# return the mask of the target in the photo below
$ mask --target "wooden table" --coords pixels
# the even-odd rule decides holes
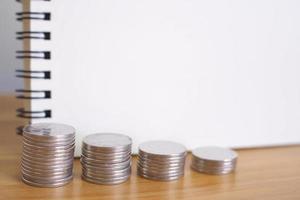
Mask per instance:
[[[38,188],[29,186],[23,183],[20,179],[21,136],[15,135],[15,127],[21,121],[15,118],[15,110],[19,103],[13,97],[9,96],[0,98],[0,125],[1,129],[0,148],[0,199],[6,200],[19,199],[77,199],[81,198],[86,200],[95,199],[172,199],[238,199],[300,199],[300,146],[281,147],[273,148],[258,149],[238,150],[239,158],[237,170],[234,174],[219,176],[207,175],[194,172],[189,168],[190,160],[190,155],[188,158],[185,176],[178,181],[166,182],[151,181],[141,178],[136,175],[136,158],[133,159],[133,164],[132,175],[129,181],[123,184],[111,186],[99,185],[92,184],[81,180],[80,175],[81,171],[78,159],[75,160],[74,175],[74,180],[68,185],[58,188]]]

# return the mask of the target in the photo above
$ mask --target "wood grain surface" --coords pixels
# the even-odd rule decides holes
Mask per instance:
[[[15,109],[19,106],[19,102],[10,96],[2,96],[0,99],[0,125],[1,129],[0,148],[0,199],[6,200],[17,199],[83,199],[88,200],[97,199],[143,199],[147,200],[172,199],[200,199],[202,200],[211,199],[276,199],[280,200],[287,199],[300,199],[300,146],[279,147],[259,149],[252,149],[238,150],[239,158],[236,172],[232,174],[220,176],[207,175],[194,172],[190,168],[190,156],[188,156],[184,177],[177,181],[167,182],[161,182],[148,180],[141,178],[136,175],[136,158],[133,159],[133,164],[132,175],[129,181],[123,184],[110,186],[92,184],[81,180],[80,175],[81,171],[79,162],[76,158],[74,169],[74,180],[68,185],[58,188],[38,188],[29,186],[23,183],[20,179],[20,159],[22,148],[21,144],[22,140],[21,136],[15,135],[15,128],[21,121],[15,118]]]

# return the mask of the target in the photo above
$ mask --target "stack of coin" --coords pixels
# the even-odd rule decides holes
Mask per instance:
[[[29,185],[41,187],[58,187],[67,184],[72,180],[73,162],[75,143],[75,129],[70,126],[61,124],[45,123],[40,123],[36,124],[32,124],[24,127],[23,132],[23,149],[21,165],[22,180]]]
[[[127,181],[131,174],[131,154],[132,142],[131,138],[125,135],[120,134],[108,133],[100,133],[98,134],[94,134],[87,136],[83,139],[81,160],[82,168],[82,178],[87,181],[98,184],[117,184]]]
[[[163,181],[169,181],[178,179],[184,175],[184,170],[186,154],[186,148],[182,145],[178,143],[167,141],[151,141],[143,143],[139,146],[138,158],[138,162],[137,171],[140,176],[149,179]]]
[[[204,173],[216,175],[226,174],[230,173],[234,171],[236,166],[238,156],[236,152],[232,150],[226,148],[216,147],[199,147],[201,148],[197,148],[192,151],[192,159],[191,168],[199,172]]]

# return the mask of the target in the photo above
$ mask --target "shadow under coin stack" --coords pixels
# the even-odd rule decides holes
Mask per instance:
[[[131,155],[132,141],[130,137],[124,135],[111,133],[100,133],[98,134],[94,134],[87,136],[83,139],[82,150],[81,162],[82,166],[82,178],[87,181],[98,184],[119,184],[126,181],[130,177],[131,173]]]
[[[169,181],[178,179],[184,175],[184,170],[186,154],[186,148],[182,145],[174,142],[166,141],[151,141],[143,143],[139,146],[138,158],[138,162],[137,171],[139,176],[149,179],[163,181]]]
[[[226,148],[216,147],[199,147],[201,148],[197,148],[192,151],[192,161],[191,168],[199,172],[204,173],[216,175],[226,174],[230,173],[234,171],[236,166],[238,156],[236,152],[232,150]]]
[[[41,187],[58,187],[67,184],[72,180],[73,174],[73,162],[75,143],[75,129],[70,126],[61,124],[43,123],[39,123],[26,126],[23,130],[23,148],[21,166],[22,180],[29,185]]]

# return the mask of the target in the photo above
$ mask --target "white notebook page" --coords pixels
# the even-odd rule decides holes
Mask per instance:
[[[115,132],[127,134],[133,138],[135,152],[138,144],[146,140],[167,139],[183,143],[190,149],[198,146],[211,145],[234,147],[246,147],[298,143],[300,139],[300,7],[299,1],[285,0],[270,1],[266,0],[214,0],[210,1],[196,0],[88,0],[53,0],[49,2],[31,2],[31,11],[51,11],[51,22],[35,21],[31,22],[31,30],[41,29],[50,30],[53,38],[49,41],[31,41],[31,50],[49,49],[53,55],[50,61],[32,60],[32,69],[51,69],[52,79],[48,81],[33,80],[30,86],[34,89],[52,89],[52,100],[32,101],[32,110],[50,108],[52,112],[52,119],[33,119],[32,122],[51,121],[73,125],[77,131],[77,155],[79,155],[81,138],[86,135],[98,132]]]

